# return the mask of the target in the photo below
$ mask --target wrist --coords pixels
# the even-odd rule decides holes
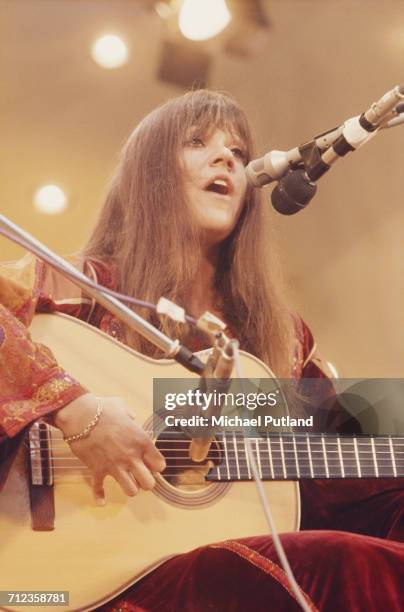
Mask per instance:
[[[73,434],[68,435],[64,434],[64,440],[70,444],[74,442],[82,440],[88,437],[99,422],[102,414],[103,408],[101,398],[97,398],[97,409],[92,419],[88,422],[84,428],[77,432]]]
[[[92,394],[86,393],[55,412],[53,416],[53,425],[60,429],[65,436],[73,435],[85,427],[86,425],[94,416],[98,406],[98,398]]]

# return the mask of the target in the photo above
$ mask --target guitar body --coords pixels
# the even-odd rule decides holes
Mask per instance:
[[[134,498],[127,498],[109,476],[105,483],[107,503],[103,508],[95,504],[86,472],[73,469],[78,463],[56,429],[54,433],[53,455],[55,470],[55,522],[53,531],[34,531],[31,527],[27,474],[21,449],[0,496],[0,590],[34,590],[49,591],[62,590],[70,592],[69,610],[91,610],[112,598],[170,557],[211,542],[269,533],[254,482],[206,482],[200,470],[196,470],[196,482],[191,473],[191,484],[174,484],[159,476],[157,487],[151,492],[142,491]],[[34,339],[49,346],[62,366],[94,393],[101,396],[119,395],[133,408],[138,424],[150,431],[153,406],[153,378],[185,378],[195,376],[171,360],[156,361],[139,354],[84,323],[63,315],[38,315],[33,322],[31,330]],[[281,532],[297,530],[299,522],[299,496],[297,482],[264,482],[277,528]],[[271,374],[257,358],[241,353],[244,378],[268,378]],[[26,609],[22,605],[3,609]]]

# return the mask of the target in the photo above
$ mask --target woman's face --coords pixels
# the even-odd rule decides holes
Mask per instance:
[[[184,171],[184,186],[186,199],[194,214],[197,222],[201,230],[203,242],[210,246],[219,243],[229,236],[233,230],[241,213],[245,198],[247,183],[245,171],[245,155],[243,145],[238,138],[230,133],[217,129],[207,136],[200,135],[196,129],[192,129],[185,140],[181,156],[181,160]]]

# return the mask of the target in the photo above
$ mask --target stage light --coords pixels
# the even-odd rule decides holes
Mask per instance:
[[[205,40],[215,36],[225,29],[231,19],[231,15],[227,6],[225,0],[184,0],[180,10],[179,19],[179,26],[180,30],[185,37],[191,40]]]
[[[64,211],[67,207],[67,199],[65,194],[61,188],[56,185],[45,185],[37,190],[34,196],[34,205],[41,213],[48,214],[58,214]]]
[[[91,53],[93,60],[102,67],[108,69],[118,68],[125,64],[128,58],[128,50],[126,45],[120,37],[112,34],[108,34],[97,39],[92,46]]]

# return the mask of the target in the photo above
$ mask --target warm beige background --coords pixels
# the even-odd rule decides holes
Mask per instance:
[[[154,13],[142,12],[135,0],[1,0],[1,69],[2,81],[0,190],[2,212],[62,254],[76,249],[87,235],[107,179],[113,169],[118,150],[137,121],[154,106],[181,91],[156,80],[160,41],[165,35],[164,25]],[[404,125],[381,134],[360,151],[340,162],[320,183],[319,194],[307,210],[290,219],[271,213],[280,243],[291,302],[311,325],[322,350],[344,376],[403,376],[404,352],[403,240],[404,232]],[[209,85],[232,92],[246,108],[257,136],[260,154],[272,148],[287,149],[363,110],[386,91],[404,80],[404,0],[265,0],[272,27],[267,42],[255,57],[244,61],[216,51]],[[93,64],[87,49],[96,35],[113,30],[122,34],[131,46],[131,61],[120,70],[106,71]],[[48,181],[62,185],[72,201],[69,210],[60,216],[48,217],[35,212],[31,203],[33,190]],[[0,237],[1,258],[12,258],[20,251]]]

